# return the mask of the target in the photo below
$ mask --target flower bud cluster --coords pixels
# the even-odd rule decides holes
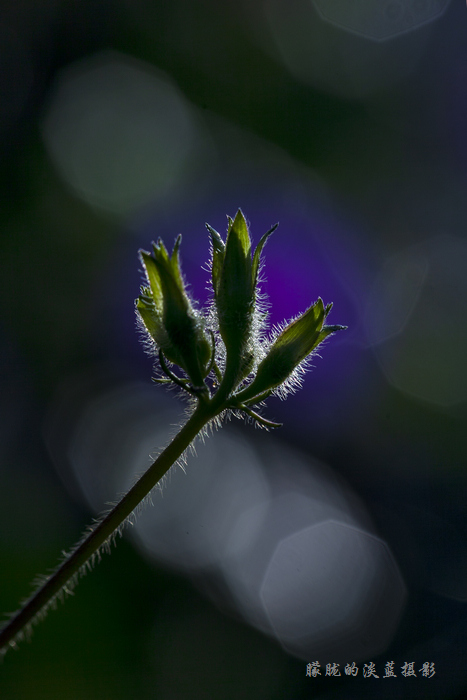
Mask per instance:
[[[321,297],[303,313],[287,324],[267,342],[258,336],[257,322],[258,276],[264,245],[277,226],[272,227],[261,239],[253,252],[248,225],[242,211],[238,210],[234,219],[229,217],[226,240],[208,224],[212,244],[211,278],[213,291],[214,327],[207,331],[208,323],[203,314],[195,309],[187,293],[180,268],[179,253],[181,237],[177,239],[171,257],[161,241],[153,245],[153,253],[139,252],[147,280],[136,302],[137,314],[151,341],[158,350],[162,368],[169,378],[163,381],[174,381],[187,390],[200,396],[199,389],[211,401],[219,393],[226,408],[234,408],[245,412],[264,425],[274,425],[252,411],[250,407],[272,393],[285,395],[298,371],[322,341],[345,326],[324,324],[333,304],[324,305]],[[220,371],[216,356],[216,337],[220,339],[226,355]],[[164,358],[176,365],[187,375],[182,379],[178,378],[167,368]]]

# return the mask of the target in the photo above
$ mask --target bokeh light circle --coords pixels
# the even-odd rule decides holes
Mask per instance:
[[[445,407],[454,405],[467,400],[467,374],[464,369],[467,355],[467,330],[463,320],[467,298],[467,278],[465,274],[467,263],[467,242],[459,237],[446,234],[431,238],[402,250],[388,258],[375,282],[368,301],[366,320],[368,338],[374,347],[381,369],[389,383],[404,393],[425,401]]]
[[[43,119],[42,132],[47,150],[62,177],[75,192],[90,205],[121,216],[151,201],[166,197],[184,174],[202,141],[194,114],[188,103],[167,76],[143,62],[113,51],[106,51],[82,60],[64,69],[58,79]]]

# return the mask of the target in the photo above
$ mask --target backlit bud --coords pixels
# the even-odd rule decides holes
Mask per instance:
[[[169,361],[179,365],[187,374],[194,386],[201,386],[206,375],[211,354],[210,344],[205,334],[203,318],[194,310],[186,291],[180,268],[179,251],[181,236],[178,236],[171,257],[160,239],[157,244],[153,244],[153,255],[140,250],[140,257],[146,273],[148,285],[141,288],[141,293],[136,303],[136,307],[146,329],[156,344],[162,351]]]
[[[212,243],[212,282],[220,333],[227,351],[227,364],[235,380],[238,381],[247,374],[252,365],[251,356],[252,335],[256,298],[256,290],[261,251],[269,235],[275,230],[275,226],[263,236],[252,257],[250,236],[246,220],[240,208],[234,219],[229,218],[226,243],[217,232],[208,225]]]
[[[306,357],[310,355],[323,340],[333,333],[346,327],[343,326],[325,326],[324,322],[332,307],[332,303],[324,307],[321,297],[309,309],[285,327],[272,344],[266,356],[259,365],[254,381],[238,396],[243,401],[248,400],[265,392],[278,387],[288,380],[295,370]]]

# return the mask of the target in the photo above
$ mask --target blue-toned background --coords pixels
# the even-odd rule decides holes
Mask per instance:
[[[265,415],[285,426],[269,434],[234,420],[199,446],[185,469],[170,473],[163,490],[114,550],[35,631],[31,642],[6,655],[0,667],[1,700],[95,700],[197,698],[461,698],[467,689],[467,410],[467,272],[467,10],[457,1],[265,0],[256,3],[108,0],[27,2],[6,4],[0,20],[0,607],[5,616],[28,594],[35,575],[49,571],[97,514],[143,470],[183,418],[184,403],[151,382],[152,367],[135,330],[134,302],[142,277],[137,252],[161,236],[169,248],[182,233],[181,264],[192,294],[204,307],[209,301],[209,243],[205,222],[225,234],[227,218],[243,208],[255,243],[278,220],[280,225],[265,247],[262,291],[269,296],[270,327],[305,310],[319,296],[334,305],[329,322],[349,326],[324,344],[300,391],[284,401],[270,398]],[[306,664],[320,662],[322,676],[306,677]],[[327,663],[340,663],[341,677],[325,677]],[[373,661],[380,679],[363,677],[363,666]],[[344,674],[345,665],[354,661],[360,669],[356,677]],[[400,673],[405,662],[413,662],[417,678]],[[434,663],[435,676],[423,677],[423,663]],[[398,678],[382,678],[391,660]]]

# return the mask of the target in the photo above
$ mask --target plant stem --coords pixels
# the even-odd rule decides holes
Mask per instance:
[[[130,515],[180,457],[202,429],[215,415],[208,403],[198,403],[197,408],[175,437],[144,474],[118,503],[67,556],[64,562],[47,579],[6,624],[0,632],[0,651],[5,651],[8,646],[16,647],[16,642],[23,638],[26,633],[30,633],[32,624],[42,616],[62,592],[69,593],[65,584],[70,583],[72,587],[90,559],[99,554],[101,549],[118,531]]]

